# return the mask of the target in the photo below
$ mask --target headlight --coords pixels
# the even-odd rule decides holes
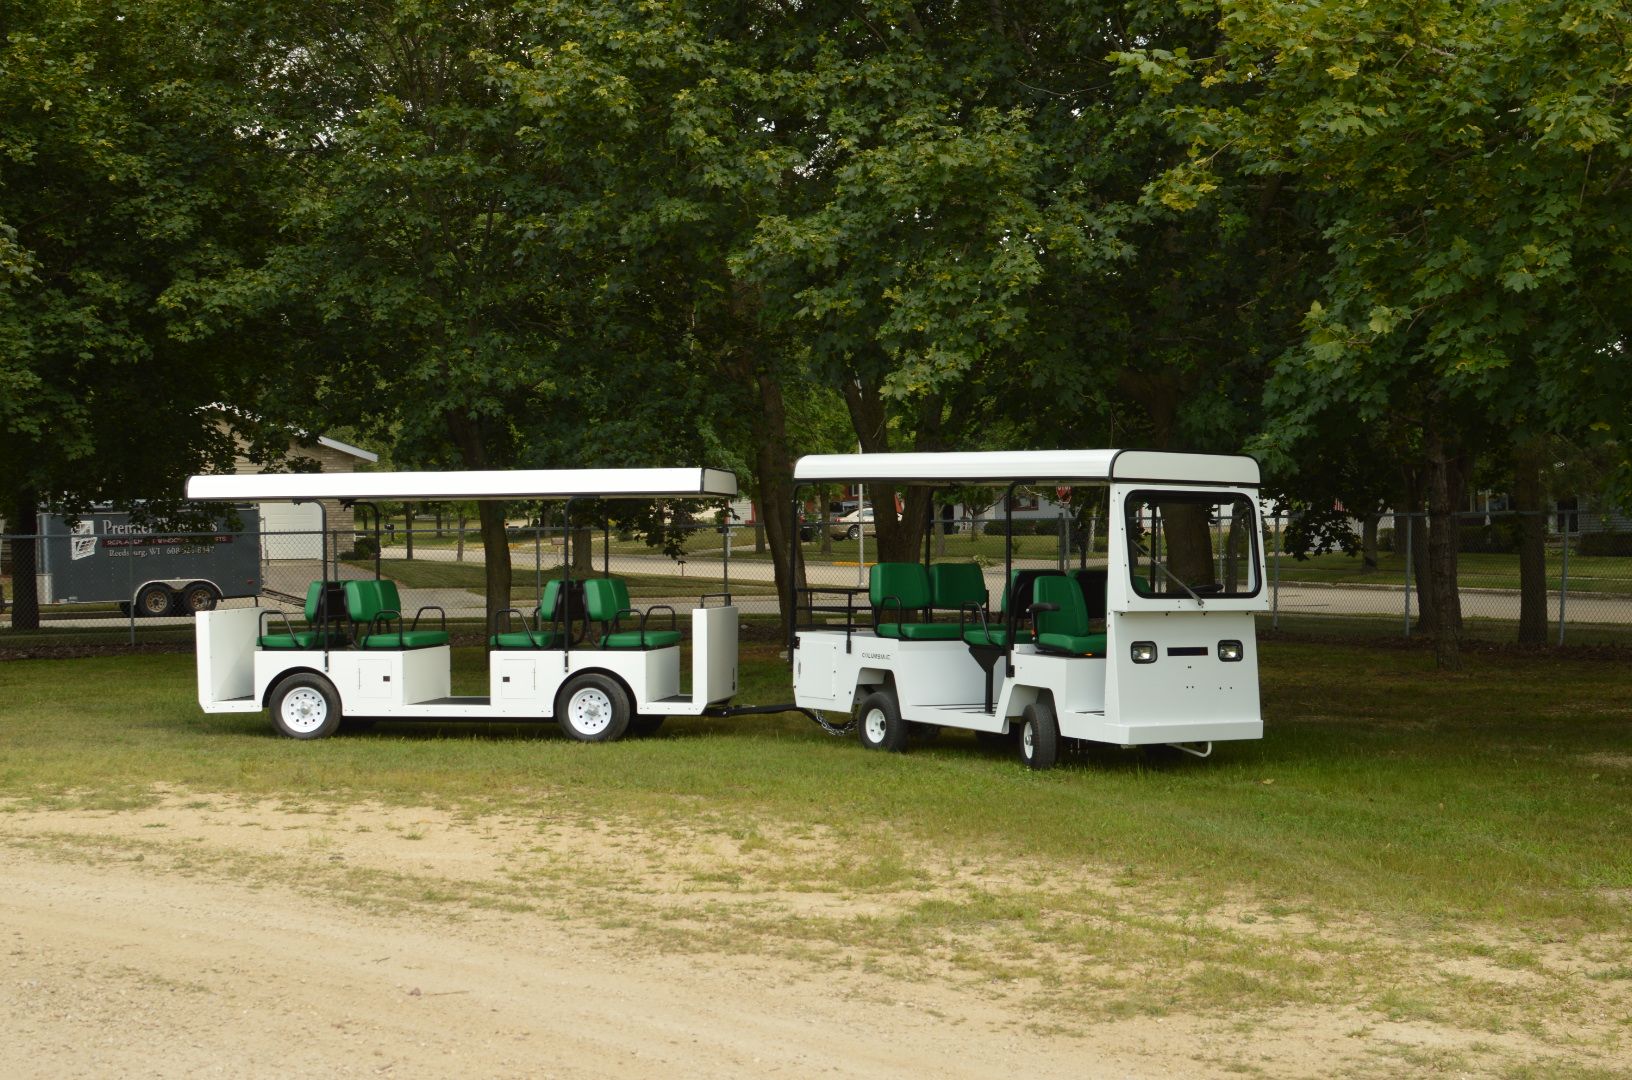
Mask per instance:
[[[1150,641],[1138,641],[1131,644],[1131,658],[1135,664],[1146,664],[1156,662],[1158,652],[1156,644]]]
[[[1225,662],[1238,662],[1244,658],[1244,648],[1242,642],[1237,640],[1225,640],[1219,642],[1217,648],[1218,659]]]

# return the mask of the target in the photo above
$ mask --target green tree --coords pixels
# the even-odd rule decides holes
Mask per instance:
[[[1226,33],[1218,51],[1203,55],[1132,50],[1121,59],[1157,86],[1190,82],[1238,87],[1239,101],[1225,105],[1175,107],[1169,121],[1192,144],[1191,159],[1170,172],[1153,193],[1171,202],[1206,200],[1217,189],[1219,165],[1295,182],[1323,232],[1332,263],[1305,317],[1306,340],[1280,359],[1266,401],[1276,421],[1261,444],[1289,468],[1318,418],[1336,409],[1413,427],[1416,471],[1430,514],[1429,577],[1439,664],[1458,668],[1460,621],[1455,585],[1457,488],[1493,431],[1517,431],[1521,437],[1593,429],[1625,439],[1631,370],[1621,356],[1628,315],[1631,145],[1626,132],[1624,77],[1629,58],[1621,8],[1604,2],[1283,3],[1266,0],[1231,0],[1211,6]]]
[[[0,51],[0,481],[12,530],[31,533],[36,510],[46,503],[73,512],[98,501],[137,502],[154,515],[176,510],[186,475],[231,463],[236,414],[210,407],[250,400],[256,368],[265,354],[252,336],[225,344],[217,322],[187,309],[186,299],[199,281],[217,278],[257,259],[267,237],[268,213],[258,198],[269,162],[261,139],[244,131],[243,30],[217,20],[200,4],[154,0],[113,6],[34,0],[0,3],[5,39]],[[31,627],[37,618],[31,547],[16,551],[14,627]]]

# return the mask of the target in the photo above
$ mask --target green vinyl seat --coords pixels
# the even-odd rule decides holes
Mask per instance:
[[[323,595],[325,582],[315,581],[309,585],[303,612],[310,629],[297,631],[289,624],[287,616],[283,616],[284,633],[261,633],[256,642],[261,648],[279,650],[314,649],[322,647],[323,636],[317,627],[322,618]],[[329,643],[331,647],[340,647],[347,644],[344,634],[330,632]],[[282,612],[267,611],[261,615],[261,627],[265,631],[267,616]]]
[[[972,646],[1005,648],[1009,642],[1006,615],[1009,598],[1014,589],[1014,584],[1022,580],[1031,581],[1033,572],[1016,570],[1011,573],[1011,585],[1004,590],[1004,609],[981,618],[981,612],[975,612],[975,618],[966,618],[962,630],[965,643]],[[1026,627],[1016,627],[1014,640],[1015,644],[1030,644],[1034,636],[1032,630]],[[985,596],[984,577],[982,573],[981,582],[982,595]],[[1022,599],[1029,594],[1029,585],[1022,592]],[[978,572],[980,568],[972,567]]]
[[[934,604],[928,569],[919,563],[879,563],[872,567],[869,576],[869,598],[874,614],[874,631],[879,637],[910,641],[957,641],[960,635],[959,627],[952,623],[933,623],[928,617]],[[908,611],[917,611],[924,617],[923,621],[910,623],[904,619]]]
[[[442,611],[436,606],[422,607],[416,615],[414,622],[407,630],[402,629],[401,601],[395,581],[383,579],[345,582],[348,618],[355,624],[366,625],[366,630],[356,638],[358,646],[365,649],[409,649],[448,645],[449,637],[445,629],[420,631],[416,628],[419,617],[429,610]],[[394,633],[389,629],[393,622],[397,628]]]
[[[588,619],[603,625],[599,646],[605,649],[652,649],[679,645],[683,635],[673,625],[675,611],[667,605],[656,605],[644,612],[631,607],[626,583],[620,579],[604,578],[584,581],[584,603]],[[667,610],[671,616],[671,629],[647,629],[645,625],[651,613],[659,610]],[[642,623],[639,629],[623,630],[620,621],[623,615],[639,615]]]
[[[1092,632],[1088,608],[1082,589],[1075,580],[1062,576],[1038,577],[1033,584],[1034,602],[1038,605],[1049,605],[1050,610],[1034,610],[1033,617],[1036,628],[1036,643],[1041,651],[1079,656],[1104,656],[1106,651],[1106,634]]]
[[[494,613],[494,633],[488,639],[489,649],[506,649],[529,650],[552,649],[564,646],[566,634],[559,627],[558,606],[562,588],[562,579],[552,579],[546,585],[539,605],[534,614],[534,626],[530,627],[523,612],[515,607]],[[500,632],[498,628],[499,619],[512,614],[519,619],[523,629],[519,632],[512,631]],[[555,625],[548,629],[542,627],[545,612],[549,614]]]

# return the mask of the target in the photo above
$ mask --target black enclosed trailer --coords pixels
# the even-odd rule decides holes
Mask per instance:
[[[214,609],[222,599],[258,597],[264,585],[259,515],[252,511],[241,515],[236,528],[219,518],[210,533],[167,531],[133,523],[128,512],[89,511],[74,522],[60,515],[40,515],[39,598],[41,605],[118,602],[133,605],[137,616],[187,615]]]

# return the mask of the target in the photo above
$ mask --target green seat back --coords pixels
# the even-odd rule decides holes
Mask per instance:
[[[1090,631],[1090,621],[1086,604],[1080,587],[1075,581],[1064,576],[1045,576],[1035,579],[1033,587],[1035,603],[1058,604],[1060,611],[1037,612],[1036,625],[1039,634],[1057,634],[1071,636],[1087,635]]]
[[[887,598],[891,598],[887,611],[894,614],[898,611],[894,598],[898,598],[902,608],[908,611],[931,606],[932,597],[928,573],[923,565],[916,563],[880,563],[871,568],[869,590],[870,603],[876,609],[883,608]]]
[[[309,624],[315,624],[318,619],[318,611],[325,584],[323,581],[315,581],[309,584],[304,610],[305,618]]]
[[[972,563],[942,563],[931,566],[928,572],[934,608],[956,610],[968,603],[974,603],[984,607],[989,599],[982,568]]]
[[[368,623],[382,611],[401,612],[401,603],[396,585],[392,580],[347,581],[345,585],[349,620],[359,623]]]
[[[561,579],[552,579],[546,582],[539,606],[538,619],[541,626],[554,620],[555,616],[555,611],[560,599],[562,583]]]
[[[630,600],[626,584],[620,579],[603,578],[586,580],[584,584],[586,609],[589,619],[598,622],[612,622],[619,612],[630,608]]]

